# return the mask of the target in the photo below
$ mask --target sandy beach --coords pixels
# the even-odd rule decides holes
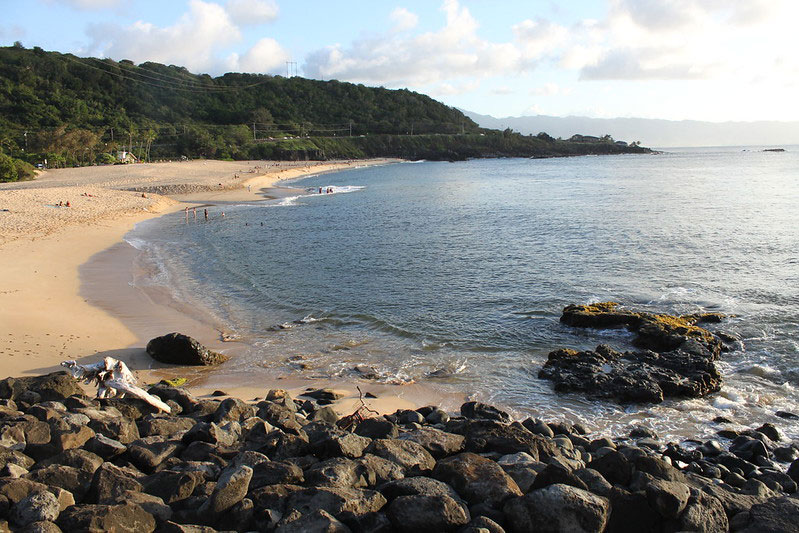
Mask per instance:
[[[47,170],[31,182],[0,184],[0,354],[5,376],[37,375],[59,369],[59,362],[72,359],[85,364],[110,356],[124,360],[146,384],[177,375],[188,377],[195,395],[211,394],[215,387],[207,385],[207,369],[175,369],[153,362],[143,349],[149,338],[177,330],[193,336],[213,349],[224,351],[230,346],[219,339],[219,332],[130,286],[132,257],[137,253],[122,238],[138,222],[195,205],[268,199],[281,181],[312,174],[394,162],[388,159],[350,162],[192,161]],[[269,385],[225,387],[226,393],[248,400],[263,396],[271,386],[288,389],[296,395],[310,386],[331,386],[346,391],[346,397],[335,406],[344,414],[352,411],[358,400],[354,384],[287,380]],[[381,399],[370,401],[370,407],[386,412],[416,404],[430,393],[414,387],[369,386]]]

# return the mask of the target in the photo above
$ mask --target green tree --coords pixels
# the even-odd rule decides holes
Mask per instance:
[[[6,154],[0,153],[0,181],[16,181],[18,180],[16,167],[12,158]]]

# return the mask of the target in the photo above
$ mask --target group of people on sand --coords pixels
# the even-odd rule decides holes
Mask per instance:
[[[57,205],[57,207],[71,207],[71,203],[69,201],[63,202],[64,201],[59,201]]]

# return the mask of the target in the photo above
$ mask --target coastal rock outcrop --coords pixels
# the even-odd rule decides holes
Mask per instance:
[[[618,328],[624,327],[637,334],[632,343],[642,349],[657,352],[671,351],[682,347],[687,351],[696,350],[696,343],[707,349],[712,359],[716,361],[723,346],[721,341],[711,332],[696,325],[702,323],[719,323],[725,316],[718,313],[702,313],[678,316],[640,312],[619,309],[619,304],[615,302],[603,302],[586,305],[570,305],[564,308],[560,320],[564,324],[576,327],[585,327],[601,329]],[[688,346],[683,347],[687,342]]]
[[[721,389],[722,377],[715,363],[725,348],[718,336],[695,324],[720,322],[724,315],[711,313],[678,316],[621,310],[614,301],[587,305],[571,305],[564,308],[560,321],[565,324],[577,327],[606,328],[625,328],[635,333],[633,344],[643,350],[619,352],[606,345],[600,345],[593,351],[578,351],[566,349],[553,350],[537,376],[553,381],[558,392],[584,392],[596,398],[613,398],[621,402],[639,402],[660,403],[667,397],[690,398],[702,397]]]
[[[204,366],[214,366],[225,362],[228,358],[223,354],[210,350],[193,338],[179,333],[172,333],[150,340],[146,347],[147,353],[155,360],[163,363],[181,365]]]
[[[794,445],[775,425],[761,424],[745,430],[723,430],[732,440],[693,441],[689,446],[660,442],[654,433],[637,428],[618,438],[592,434],[578,424],[528,419],[520,422],[490,406],[467,403],[445,422],[428,422],[429,407],[419,408],[413,418],[407,409],[357,422],[353,433],[322,419],[312,420],[312,414],[326,406],[269,392],[257,405],[237,400],[194,398],[188,391],[159,385],[150,390],[183,409],[155,413],[138,399],[95,400],[78,393],[59,401],[1,400],[0,431],[24,420],[45,423],[52,432],[37,431],[36,444],[22,439],[10,448],[0,444],[0,530],[21,531],[251,531],[494,532],[511,531],[794,531],[799,519],[799,460],[774,451]],[[141,433],[126,445],[99,433],[86,439],[92,432],[84,423],[117,418]],[[62,435],[79,432],[86,428],[86,435],[65,442]]]
[[[701,355],[680,350],[658,353],[652,351],[630,352],[619,353],[606,345],[599,345],[596,350],[579,352],[566,349],[557,350],[550,353],[547,362],[538,374],[542,378],[554,381],[556,390],[560,392],[585,392],[597,398],[614,398],[621,402],[645,402],[660,403],[667,397],[701,397],[721,389],[721,376],[713,361]]]

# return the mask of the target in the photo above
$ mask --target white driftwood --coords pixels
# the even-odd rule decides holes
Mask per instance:
[[[87,384],[96,383],[98,389],[97,398],[125,397],[126,395],[143,400],[153,406],[168,413],[171,412],[171,408],[156,396],[150,394],[136,385],[136,379],[125,363],[110,357],[106,357],[100,362],[89,365],[79,365],[73,360],[62,361],[61,365],[67,369],[75,378]]]

